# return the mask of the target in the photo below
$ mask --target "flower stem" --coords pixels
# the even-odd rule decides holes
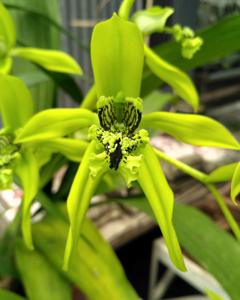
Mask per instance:
[[[206,183],[208,176],[208,175],[186,164],[176,159],[175,159],[168,155],[156,149],[155,150],[155,151],[158,157],[161,159],[174,166],[178,169],[194,178],[204,184],[206,184]]]
[[[204,184],[211,193],[215,199],[221,210],[231,229],[237,239],[240,240],[240,229],[237,223],[227,205],[225,204],[223,196],[220,193],[215,186],[215,185],[207,183],[208,175],[178,160],[173,158],[166,154],[156,149],[155,150],[155,151],[158,157],[168,163],[174,166],[178,169],[194,178]]]
[[[231,228],[231,229],[238,240],[240,240],[240,230],[238,225],[231,212],[226,205],[223,197],[217,189],[213,184],[206,184],[207,187],[214,197],[220,208],[225,217],[225,218],[228,222]]]
[[[128,19],[131,12],[132,7],[135,1],[136,0],[123,0],[123,1],[119,9],[119,13],[118,11],[119,16],[125,19]]]

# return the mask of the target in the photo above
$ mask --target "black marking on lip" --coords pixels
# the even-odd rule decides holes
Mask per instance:
[[[123,155],[122,156],[122,151],[120,141],[120,140],[119,138],[116,142],[117,147],[116,147],[115,151],[109,154],[110,158],[110,166],[108,166],[112,169],[117,170],[122,159]]]

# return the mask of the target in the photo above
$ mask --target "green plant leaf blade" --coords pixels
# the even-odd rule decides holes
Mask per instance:
[[[146,62],[148,66],[154,74],[170,85],[178,96],[184,100],[193,107],[194,111],[197,111],[199,103],[199,99],[198,94],[194,85],[190,77],[185,73],[173,65],[169,63],[152,51],[148,46],[144,46],[144,51],[146,58]]]
[[[219,226],[197,209],[182,204],[178,204],[175,206],[174,217],[174,222],[181,244],[192,258],[196,260],[201,266],[215,277],[228,294],[232,300],[238,300],[240,292],[240,288],[238,282],[240,272],[239,263],[240,248],[239,243],[228,233],[219,228]],[[216,255],[216,250],[219,253]]]
[[[26,298],[24,298],[14,293],[4,289],[0,289],[0,299],[9,300],[26,300]]]
[[[21,240],[19,240],[16,247],[16,258],[17,266],[21,276],[25,290],[29,300],[72,300],[72,292],[70,284],[51,266],[44,256],[35,250],[31,251],[27,249]]]
[[[33,104],[32,100],[31,95],[27,88],[21,80],[13,76],[5,75],[0,75],[0,110],[3,121],[4,126],[15,130],[23,125],[31,116],[33,112]]]
[[[175,113],[163,112],[155,112],[143,116],[142,126],[146,128],[150,128],[160,130],[170,135],[183,142],[199,146],[203,146],[218,147],[229,149],[240,149],[240,145],[237,141],[225,127],[218,122],[208,117],[198,115],[188,114]]]
[[[84,153],[88,146],[88,142],[81,140],[74,139],[70,138],[58,138],[56,139],[50,140],[44,143],[42,143],[39,145],[49,149],[53,152],[60,153],[69,159],[76,162],[81,162]]]
[[[35,157],[33,151],[30,149],[26,150],[21,154],[21,158],[18,162],[16,168],[16,173],[20,180],[23,188],[24,194],[23,200],[22,215],[22,226],[21,226],[24,239],[26,244],[29,249],[33,249],[32,237],[31,232],[31,216],[30,211],[31,205],[37,193],[39,185],[39,173],[38,162]]]
[[[16,31],[15,26],[13,22],[12,18],[7,10],[1,2],[0,5],[0,58],[2,53],[6,55],[9,50],[14,46],[15,46],[16,40]]]
[[[103,167],[99,173],[94,176],[90,174],[90,161],[95,152],[96,145],[96,141],[92,141],[89,145],[83,157],[82,161],[74,179],[67,201],[67,205],[69,217],[70,225],[69,232],[67,240],[63,266],[64,270],[67,270],[72,256],[76,248],[79,235],[81,233],[82,225],[87,210],[92,196],[101,178],[106,171],[106,168]]]
[[[234,171],[231,184],[231,198],[236,205],[237,203],[237,197],[240,193],[240,163],[238,163]]]
[[[139,170],[138,181],[147,198],[152,209],[154,213],[156,219],[160,227],[170,255],[172,261],[178,269],[182,271],[186,271],[181,251],[175,231],[172,222],[172,218],[174,202],[174,196],[172,190],[168,184],[160,165],[158,160],[153,150],[149,144],[142,151],[143,157],[143,161]]]
[[[238,241],[234,239],[231,235],[222,229],[208,217],[197,209],[187,205],[176,203],[174,207],[173,221],[181,245],[193,259],[199,263],[203,268],[214,276],[228,294],[232,300],[238,300],[240,293],[239,279],[240,273],[240,263],[239,259],[240,253],[240,246]],[[145,212],[154,218],[154,216],[145,198],[143,197],[138,197],[134,198],[130,198],[121,201],[128,205],[133,206]]]
[[[96,114],[86,109],[68,108],[64,109],[58,108],[56,109],[50,109],[42,111],[32,117],[25,125],[19,133],[16,139],[16,143],[31,142],[42,141],[60,137],[64,136],[82,128],[86,128],[94,124],[98,124],[98,119]]]
[[[222,166],[219,167],[210,173],[208,176],[207,182],[211,183],[220,182],[224,182],[229,181],[232,179],[234,172],[235,169],[237,165],[237,163],[233,163],[229,164]]]
[[[92,300],[104,300],[108,299],[121,300],[123,299],[134,300],[140,299],[128,281],[123,269],[110,245],[104,240],[90,220],[85,219],[81,234],[78,239],[78,244],[71,263],[68,270],[63,273],[62,266],[62,262],[65,244],[68,228],[68,223],[53,215],[49,215],[44,220],[37,224],[33,224],[34,242],[39,250],[51,263],[66,278],[84,292],[87,297]]]
[[[80,66],[78,64],[72,57],[65,53],[61,51],[43,49],[33,48],[15,48],[15,49],[11,51],[11,55],[20,57],[31,61],[50,71],[60,72],[65,73],[69,73],[73,74],[82,75],[82,71]]]
[[[169,7],[166,7],[154,6],[146,10],[141,10],[136,12],[132,17],[133,23],[134,21],[142,33],[147,35],[156,32],[162,32],[166,23],[168,19],[173,13],[174,12],[173,8]]]
[[[98,97],[103,95],[106,96],[115,96],[121,91],[125,97],[139,97],[144,55],[143,52],[143,39],[141,34],[136,25],[121,18],[114,14],[112,18],[106,21],[102,22],[95,26],[92,36],[91,45],[91,57],[94,75]]]

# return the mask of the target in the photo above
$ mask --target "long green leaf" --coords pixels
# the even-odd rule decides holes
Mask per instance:
[[[30,17],[35,17],[43,19],[46,23],[50,25],[56,29],[61,33],[72,39],[81,48],[86,51],[90,51],[89,50],[85,45],[78,41],[77,37],[73,35],[70,31],[63,27],[60,22],[49,13],[44,6],[38,4],[38,5],[32,1],[21,1],[19,4],[19,0],[2,0],[2,1],[8,9],[13,10],[18,10],[26,13],[33,16]]]
[[[194,259],[216,278],[229,295],[232,300],[239,300],[240,288],[238,283],[238,279],[240,275],[240,262],[239,258],[240,254],[240,247],[239,242],[234,239],[230,234],[221,229],[205,215],[196,209],[185,205],[179,204],[175,207],[174,217],[174,221],[181,244],[191,256]]]
[[[45,143],[42,143],[38,146],[47,148],[52,150],[52,152],[60,153],[65,156],[69,159],[73,161],[80,162],[88,145],[88,142],[81,140],[74,139],[70,138],[59,138],[51,140],[50,140]]]
[[[138,97],[140,92],[140,88],[143,64],[143,39],[139,30],[136,25],[130,22],[126,21],[114,14],[112,18],[104,22],[97,24],[93,31],[91,43],[91,57],[95,80],[98,97],[103,95],[106,96],[115,96],[121,91],[125,97]]]
[[[57,87],[61,89],[71,97],[72,99],[78,103],[81,103],[83,99],[83,95],[81,90],[79,86],[72,76],[70,74],[53,72],[47,70],[43,68],[39,68],[44,72],[53,80]]]
[[[89,145],[85,153],[79,168],[74,179],[67,201],[67,205],[69,217],[70,225],[68,237],[66,247],[64,261],[64,269],[67,270],[72,256],[76,248],[78,239],[80,233],[82,228],[82,224],[87,210],[92,196],[101,178],[106,171],[104,168],[94,177],[90,174],[90,169],[89,164],[95,150],[96,146],[96,142],[92,141]]]
[[[136,293],[129,283],[119,262],[114,252],[106,241],[100,235],[93,224],[89,220],[85,219],[82,233],[78,241],[77,249],[73,255],[72,261],[67,272],[64,272],[64,276],[81,289],[88,298],[92,300],[104,300],[109,299],[120,300],[124,299],[135,300],[139,299]],[[44,255],[56,268],[60,272],[62,272],[62,260],[68,228],[67,224],[59,218],[53,216],[49,216],[40,223],[33,225],[33,229],[36,246]]]
[[[38,162],[35,157],[31,149],[27,150],[24,150],[18,163],[16,167],[16,172],[21,182],[23,188],[24,194],[23,200],[22,215],[22,231],[24,239],[26,244],[29,249],[33,249],[32,237],[31,232],[31,217],[30,210],[32,202],[37,193],[39,185],[39,177]]]
[[[204,146],[219,147],[231,149],[240,149],[240,146],[238,142],[225,127],[218,122],[208,117],[198,115],[186,114],[163,112],[155,112],[143,116],[142,125],[143,127],[148,128],[157,129],[167,133],[167,134],[171,135],[177,139],[187,143],[199,146]]]
[[[240,33],[238,29],[240,25],[240,13],[227,17],[214,24],[198,33],[196,34],[203,39],[204,43],[199,51],[195,55],[191,60],[183,58],[181,52],[181,46],[177,42],[173,42],[165,43],[161,45],[154,48],[155,53],[161,56],[161,58],[178,67],[186,71],[202,66],[220,59],[230,54],[235,52],[240,49]],[[143,74],[142,91],[143,96],[148,93],[152,90],[159,86],[161,80],[154,75],[149,69],[145,69]]]
[[[86,128],[94,124],[98,124],[98,120],[97,115],[90,111],[85,109],[65,108],[67,109],[50,109],[40,112],[32,117],[26,124],[19,133],[16,139],[16,143],[42,141],[60,137],[64,136],[82,128]]]
[[[73,77],[69,74],[63,73],[52,72],[45,69],[36,64],[36,67],[40,70],[29,71],[21,73],[18,74],[18,78],[19,76],[25,83],[29,88],[33,88],[40,84],[42,84],[48,82],[50,78],[54,81],[55,85],[69,95],[72,99],[78,103],[82,103],[81,102],[83,98],[82,92],[80,88]],[[1,71],[1,65],[0,67],[0,73]]]
[[[231,185],[231,197],[234,203],[237,203],[237,198],[240,193],[240,163],[238,163],[234,171],[232,180]]]
[[[198,210],[192,207],[178,203],[176,203],[174,209],[173,220],[181,245],[194,260],[198,262],[201,266],[215,277],[228,294],[232,300],[238,300],[240,293],[240,287],[238,283],[240,275],[240,247],[239,242],[234,239],[230,234],[219,228],[220,227],[208,217]],[[145,212],[150,216],[154,217],[149,206],[144,197],[122,200],[128,205],[133,206]]]
[[[146,58],[146,63],[154,74],[167,83],[171,86],[176,94],[181,98],[191,105],[195,112],[198,108],[198,104],[199,100],[197,91],[190,77],[175,66],[170,64],[158,55],[151,50],[148,46],[144,46],[144,51]]]
[[[7,290],[1,289],[0,290],[0,299],[5,300],[26,300],[26,299],[14,293]]]
[[[7,10],[1,2],[0,3],[0,54],[2,49],[3,51],[5,46],[5,54],[15,45],[16,41],[16,31],[15,26],[13,22],[12,18]]]
[[[234,172],[235,169],[237,165],[237,163],[232,163],[220,167],[211,172],[208,176],[207,182],[211,183],[218,182],[224,182],[229,181],[232,179]]]
[[[26,248],[22,241],[18,241],[16,248],[16,258],[17,266],[21,276],[25,290],[29,300],[72,300],[72,295],[71,286],[49,263],[42,254],[36,251],[31,251]]]
[[[17,34],[18,40],[22,43],[19,45],[30,45],[31,47],[53,49],[59,49],[61,44],[59,31],[48,23],[41,16],[31,14],[30,11],[11,9],[11,15],[13,16],[17,29]],[[47,0],[6,0],[2,1],[5,5],[17,5],[27,7],[36,11],[57,22],[60,20],[60,11],[59,0],[51,0],[51,3]],[[40,82],[30,89],[35,105],[35,111],[43,110],[52,106],[56,95],[56,91],[53,82],[49,79],[48,81]],[[36,66],[30,62],[20,58],[14,59],[13,70],[13,74],[17,75],[31,71],[36,70]]]
[[[24,125],[31,116],[33,112],[33,105],[30,93],[24,84],[21,80],[13,76],[1,75],[0,78],[0,110],[3,121],[4,127],[9,127],[13,129],[16,129]]]
[[[168,184],[160,165],[158,160],[152,148],[148,144],[142,151],[143,157],[143,161],[139,170],[138,181],[146,196],[153,211],[157,221],[160,227],[170,255],[172,261],[175,265],[178,268],[182,271],[186,270],[183,260],[181,251],[175,231],[172,222],[172,218],[174,202],[174,198],[172,190]]]
[[[57,72],[77,74],[78,75],[82,75],[82,71],[80,66],[78,64],[72,57],[65,53],[61,51],[43,49],[31,48],[15,48],[15,49],[11,51],[11,55],[20,57],[31,61],[35,63],[48,70]]]

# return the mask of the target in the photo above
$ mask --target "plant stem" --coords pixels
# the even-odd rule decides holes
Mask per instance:
[[[178,169],[194,178],[199,181],[206,186],[211,193],[215,199],[221,210],[231,229],[237,239],[240,240],[240,229],[237,223],[227,205],[225,204],[224,199],[220,193],[215,186],[215,185],[207,183],[208,175],[194,168],[189,166],[182,162],[177,160],[162,152],[156,149],[155,148],[155,152],[159,158],[174,166]]]
[[[119,9],[119,13],[118,11],[119,16],[127,20],[128,19],[131,12],[132,7],[135,1],[136,0],[123,0],[123,1]]]
[[[175,159],[168,155],[156,149],[155,150],[155,151],[157,155],[160,159],[162,159],[168,163],[174,166],[178,169],[194,178],[204,184],[206,184],[207,179],[208,177],[208,175],[186,164],[176,159]]]
[[[206,184],[207,187],[214,197],[220,208],[225,217],[229,224],[234,234],[239,241],[240,239],[240,230],[238,225],[236,221],[228,208],[225,203],[223,197],[217,189],[213,184]]]

